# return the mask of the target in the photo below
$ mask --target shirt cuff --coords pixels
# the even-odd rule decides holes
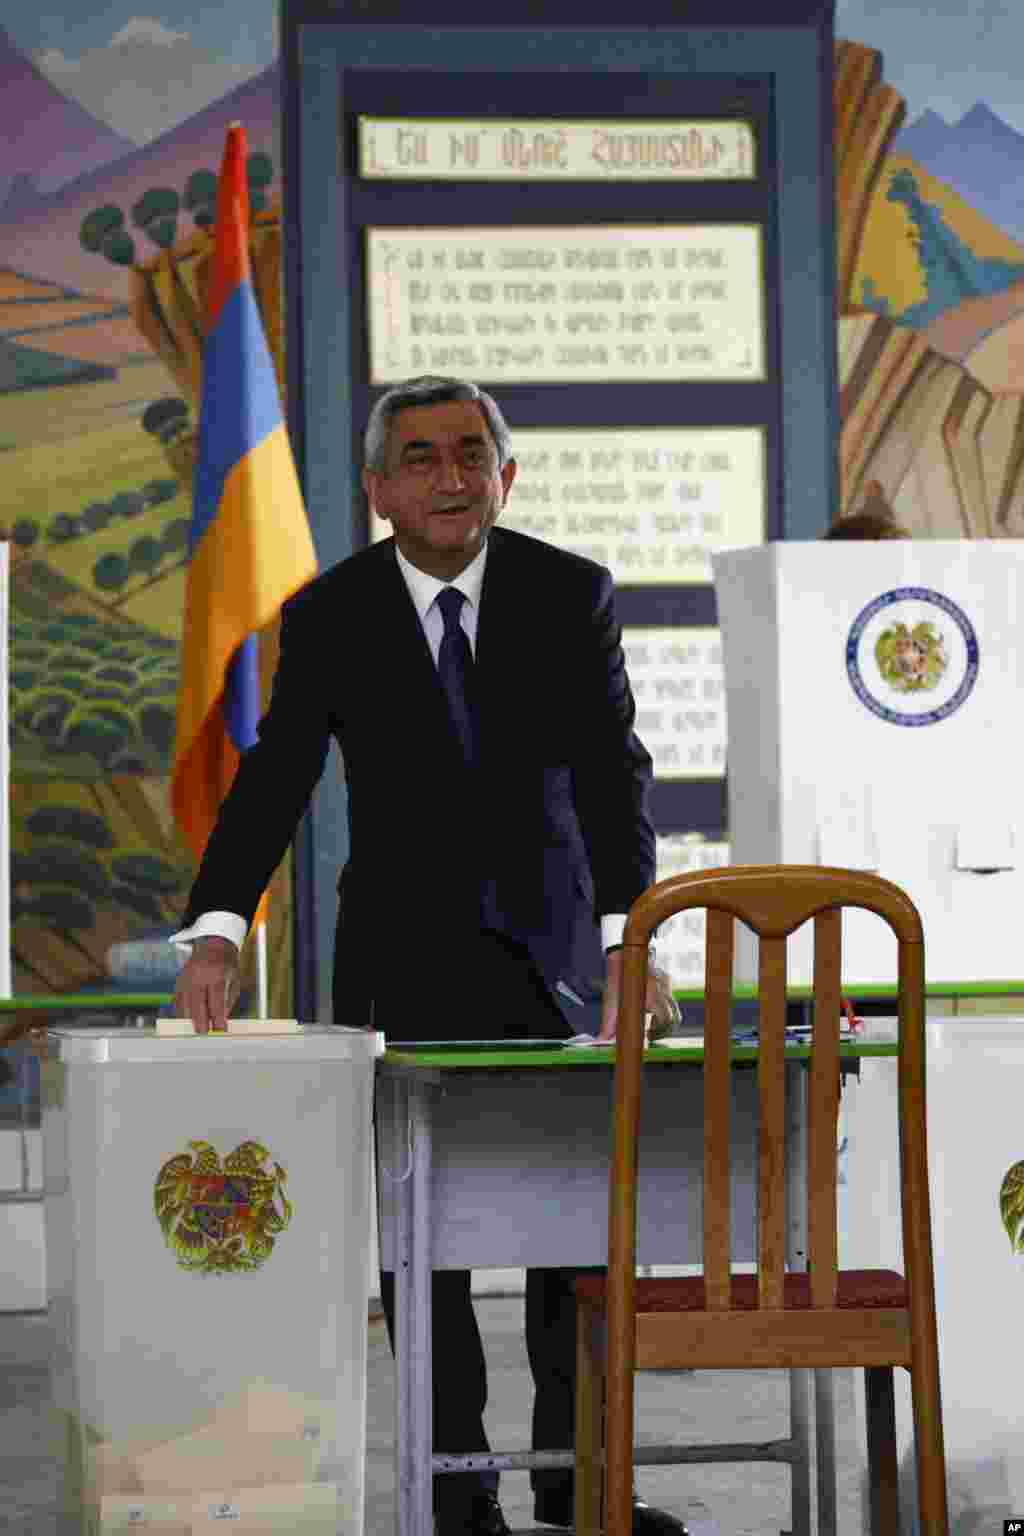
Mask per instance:
[[[601,927],[602,948],[606,950],[613,945],[622,944],[627,914],[607,914],[600,917]]]
[[[234,913],[217,911],[213,911],[201,915],[191,926],[171,935],[168,941],[191,954],[192,941],[203,937],[214,936],[225,938],[234,944],[240,951],[245,940],[248,926],[244,918]]]
[[[600,918],[601,926],[602,947],[606,952],[610,946],[622,944],[628,914],[606,914]],[[657,929],[650,935],[651,955],[655,954],[653,946],[657,937]]]

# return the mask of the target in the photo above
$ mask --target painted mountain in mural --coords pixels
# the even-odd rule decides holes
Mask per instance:
[[[985,338],[1014,322],[1024,306],[1024,247],[950,187],[906,155],[889,155],[869,206],[850,294],[849,309],[868,309],[920,332],[936,352],[964,362]],[[1020,368],[1000,342],[992,344],[979,377],[994,393],[1021,386]],[[1020,350],[1016,343],[1011,350],[1015,360]]]
[[[152,188],[172,188],[181,195],[192,172],[219,169],[228,123],[238,119],[245,127],[250,152],[270,155],[276,179],[280,173],[278,134],[279,98],[279,65],[275,64],[143,148],[133,148],[110,163],[80,174],[54,194],[37,200],[33,208],[0,209],[0,265],[42,280],[62,284],[80,292],[128,301],[129,270],[83,248],[79,237],[85,216],[104,205],[120,206],[137,248],[136,260],[145,260],[157,250],[130,223],[130,208]],[[183,209],[178,218],[177,239],[192,231],[192,217]]]
[[[1024,202],[1020,191],[1024,175],[1024,136],[1011,127],[981,101],[953,125],[931,110],[925,112],[904,128],[893,144],[893,153],[909,157],[963,197],[975,209],[1007,234],[1024,242]]]
[[[54,191],[68,181],[135,150],[136,146],[57,90],[15,46],[7,33],[0,27],[0,100],[3,113],[5,142],[0,164],[0,218],[6,220],[36,211]]]

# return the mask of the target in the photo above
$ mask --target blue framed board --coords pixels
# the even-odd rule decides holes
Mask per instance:
[[[566,429],[756,426],[764,433],[764,538],[819,538],[829,523],[837,486],[832,157],[833,4],[827,3],[645,4],[625,14],[575,1],[493,8],[485,18],[463,0],[440,0],[430,7],[378,2],[370,12],[354,0],[282,0],[288,420],[319,558],[324,567],[360,549],[370,537],[359,481],[361,436],[373,397],[369,341],[367,231],[405,228],[753,225],[760,231],[764,366],[758,379],[723,381],[594,378],[571,383],[491,380],[472,373],[498,400],[512,427]],[[757,172],[749,179],[676,181],[378,179],[360,174],[359,123],[363,119],[745,120],[753,126]],[[343,775],[329,767],[295,843],[295,1005],[299,1017],[328,1019],[337,876],[349,850]],[[709,627],[717,622],[712,586],[618,582],[616,600],[623,626]],[[721,836],[726,806],[723,778],[656,781],[652,809],[659,833],[696,830]]]

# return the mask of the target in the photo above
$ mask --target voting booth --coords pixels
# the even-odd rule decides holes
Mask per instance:
[[[381,1036],[344,1028],[308,1026],[289,1034],[159,1038],[154,1029],[52,1030],[43,1083],[45,1206],[54,1403],[64,1435],[64,1529],[99,1536],[136,1526],[171,1534],[230,1528],[235,1533],[285,1530],[329,1536],[362,1533],[369,1252],[372,1082]]]
[[[894,541],[775,543],[712,557],[723,643],[728,725],[727,769],[731,863],[815,864],[873,871],[906,889],[923,917],[928,981],[998,980],[1017,975],[1024,876],[1015,823],[1020,797],[1021,612],[1024,541]],[[846,986],[892,981],[896,974],[896,939],[874,913],[843,913],[843,978]],[[788,979],[795,985],[813,981],[813,938],[809,924],[787,946]],[[757,980],[754,937],[741,924],[737,934],[737,976],[744,983]]]
[[[1024,892],[1018,831],[1023,541],[895,541],[773,544],[713,558],[723,645],[728,719],[728,787],[732,862],[818,864],[874,871],[907,890],[922,916],[928,982],[1012,981],[1024,974],[1020,921]],[[926,1053],[929,1163],[939,1352],[950,1516],[957,1529],[996,1533],[1024,1502],[1024,1427],[1015,1359],[1007,1344],[1017,1329],[1024,1248],[1024,1142],[1019,1133],[1019,1074],[1024,1062],[1024,1018],[928,1017]],[[899,1192],[897,1073],[894,1060],[862,1061],[859,1078],[845,1094],[849,1202],[838,1259],[847,1268],[898,1267],[903,1260]],[[852,912],[843,916],[843,988],[896,980],[896,940],[874,914]],[[895,1373],[903,1529],[917,1530],[909,1378]],[[814,979],[811,924],[787,945],[788,980],[803,985]],[[756,981],[754,939],[737,924],[737,970],[741,980]],[[858,1449],[865,1445],[863,1386],[858,1372]]]

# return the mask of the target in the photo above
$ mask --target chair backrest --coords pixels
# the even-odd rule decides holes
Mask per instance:
[[[837,1287],[836,1130],[838,1111],[842,907],[871,909],[889,924],[898,941],[898,1096],[905,1266],[912,1295],[915,1278],[931,1287],[931,1250],[924,1115],[924,949],[921,917],[909,897],[895,884],[868,873],[815,866],[735,866],[677,876],[653,885],[633,905],[625,927],[622,994],[616,1031],[615,1134],[609,1196],[609,1326],[631,1327],[636,1259],[636,1178],[648,944],[651,931],[674,914],[692,908],[707,908],[704,1068],[704,1272],[708,1310],[730,1309],[729,1154],[730,1044],[735,919],[745,922],[759,937],[759,1041],[758,1306],[764,1309],[782,1309],[785,1250],[784,1065],[787,937],[811,917],[814,921],[814,1008],[808,1095],[808,1232],[811,1307],[834,1307]]]

